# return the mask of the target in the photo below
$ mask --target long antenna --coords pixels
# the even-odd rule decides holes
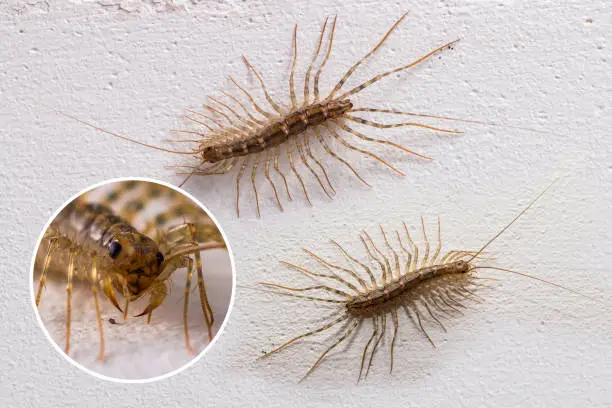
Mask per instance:
[[[47,105],[43,105],[63,116],[78,122],[99,131],[113,136],[136,144],[146,147],[166,152],[177,154],[193,155],[200,153],[197,151],[193,151],[187,152],[181,151],[177,151],[153,145],[148,144],[122,135],[102,128],[94,124],[81,119],[74,116],[66,113]]]
[[[553,182],[548,185],[533,201],[525,208],[508,224],[492,238],[475,254],[467,261],[469,263],[482,253],[483,250],[487,248],[490,244],[500,236],[513,224],[522,216],[543,196],[555,183],[559,181],[560,178],[556,178]]]

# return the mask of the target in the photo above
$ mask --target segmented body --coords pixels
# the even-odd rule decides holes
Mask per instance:
[[[39,305],[47,278],[64,279],[67,283],[66,353],[70,352],[71,300],[73,281],[81,281],[91,288],[94,300],[100,334],[100,360],[104,355],[104,341],[98,296],[99,292],[127,317],[129,304],[147,295],[149,300],[144,312],[137,316],[147,315],[150,322],[153,310],[161,305],[168,294],[170,278],[177,269],[188,268],[185,294],[184,317],[185,346],[192,353],[187,322],[187,308],[193,272],[197,272],[200,301],[210,339],[212,339],[213,312],[208,301],[202,271],[201,251],[217,248],[225,248],[225,243],[217,227],[201,208],[174,190],[154,183],[135,181],[125,181],[114,184],[103,197],[94,190],[76,199],[63,208],[49,226],[38,249],[35,266],[35,274],[39,274],[39,285],[35,301]],[[157,207],[164,205],[165,211],[145,214],[154,202]],[[116,295],[123,298],[123,306]],[[115,208],[121,208],[120,213],[116,213]]]
[[[347,260],[348,264],[339,264],[324,259],[308,250],[304,252],[328,270],[324,274],[287,262],[282,263],[318,281],[315,285],[304,287],[291,287],[274,283],[263,282],[258,283],[266,288],[260,290],[338,307],[335,318],[324,325],[295,337],[260,357],[264,358],[280,351],[297,341],[317,334],[336,326],[343,326],[343,332],[320,356],[307,372],[304,379],[314,370],[332,350],[347,339],[367,320],[371,321],[372,333],[363,349],[358,381],[368,375],[376,352],[387,332],[387,319],[391,320],[393,327],[390,351],[390,370],[393,369],[394,350],[399,328],[399,313],[403,311],[431,344],[435,345],[426,328],[426,323],[432,323],[446,331],[443,321],[462,311],[466,302],[480,302],[479,289],[487,286],[479,282],[482,278],[476,275],[477,270],[485,269],[501,271],[537,280],[579,294],[573,290],[517,271],[476,263],[484,260],[483,251],[516,221],[548,190],[549,186],[502,230],[478,250],[451,250],[441,256],[442,243],[440,235],[440,224],[438,219],[438,242],[433,255],[422,218],[421,223],[425,247],[420,258],[419,248],[412,239],[408,227],[404,223],[404,232],[395,231],[396,245],[391,244],[384,229],[379,227],[384,243],[381,250],[366,231],[359,236],[368,261],[364,262],[352,256],[337,242],[331,241]],[[377,273],[370,265],[376,265]]]
[[[322,28],[316,50],[305,75],[303,100],[299,102],[295,92],[294,79],[297,56],[297,25],[294,30],[293,47],[293,60],[289,82],[290,104],[286,106],[275,102],[269,94],[261,76],[244,56],[243,61],[257,79],[265,96],[268,108],[261,107],[252,95],[230,77],[232,83],[247,101],[246,106],[238,97],[223,91],[223,97],[210,97],[209,103],[204,105],[205,113],[189,110],[185,117],[207,130],[178,130],[178,132],[199,136],[198,140],[177,140],[181,142],[194,142],[197,146],[191,151],[174,153],[195,154],[198,162],[192,166],[182,166],[187,176],[183,183],[193,176],[226,174],[234,168],[238,168],[236,179],[236,210],[239,215],[240,180],[249,167],[258,217],[260,212],[256,178],[263,168],[264,175],[273,190],[278,207],[283,210],[278,189],[270,170],[271,166],[282,180],[288,199],[292,197],[287,179],[279,164],[279,160],[286,158],[292,171],[300,185],[307,203],[311,203],[306,185],[296,164],[299,160],[314,177],[324,193],[331,198],[336,193],[324,164],[317,159],[311,148],[311,140],[317,140],[324,152],[348,167],[359,180],[369,186],[348,161],[336,153],[328,141],[338,142],[343,147],[374,159],[401,175],[405,174],[368,149],[355,146],[344,137],[343,132],[361,142],[384,144],[423,158],[429,158],[390,141],[370,137],[349,126],[348,121],[380,129],[400,127],[414,127],[442,132],[455,133],[459,132],[416,122],[385,124],[354,116],[355,113],[376,112],[387,114],[454,120],[451,118],[386,109],[355,107],[352,97],[367,87],[392,74],[412,68],[445,48],[450,48],[456,41],[450,42],[407,64],[377,75],[346,92],[339,92],[346,82],[360,65],[380,48],[392,32],[405,17],[404,14],[391,28],[372,50],[350,68],[326,97],[320,99],[319,78],[331,54],[336,24],[335,17],[328,36],[327,51],[323,51],[323,44],[328,25],[327,18]],[[323,58],[315,73],[313,69],[319,57]],[[314,82],[311,95],[311,78]]]

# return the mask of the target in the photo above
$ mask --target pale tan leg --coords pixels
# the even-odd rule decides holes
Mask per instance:
[[[406,148],[396,143],[384,140],[376,139],[366,136],[359,132],[351,128],[345,124],[341,122],[334,120],[336,124],[346,131],[363,140],[377,143],[385,145],[389,145],[396,148],[408,153],[415,155],[422,158],[431,160],[431,158],[427,156],[418,153],[412,150]]]
[[[248,61],[244,55],[242,58],[244,63],[245,63],[250,70],[254,73],[260,84],[265,95],[265,97],[268,102],[273,108],[276,111],[281,115],[285,114],[284,113],[277,103],[275,103],[270,97],[266,87],[262,78],[258,72],[255,69]]]
[[[290,97],[293,111],[297,108],[297,101],[295,93],[294,84],[294,76],[297,57],[297,28],[298,28],[297,24],[294,26],[293,41],[293,56],[291,70],[289,79]]]
[[[245,114],[253,123],[258,125],[261,126],[265,125],[265,122],[258,119],[254,117],[242,103],[242,102],[232,95],[227,92],[223,91],[220,92],[237,103]]]
[[[67,275],[67,284],[66,288],[67,296],[67,305],[66,328],[66,335],[65,352],[68,356],[70,349],[71,325],[71,320],[72,310],[71,305],[72,285],[75,267],[75,259],[77,252],[77,248],[71,248],[68,268]]]
[[[35,301],[37,308],[39,305],[43,289],[46,285],[46,281],[48,269],[52,258],[53,253],[58,245],[58,238],[51,238],[49,241],[49,246],[48,246],[44,261],[44,265],[42,273],[39,280],[39,284]]]
[[[240,187],[240,180],[245,171],[249,161],[248,155],[244,160],[237,174],[236,181],[236,211],[238,218],[240,213],[239,210]]]
[[[185,345],[188,353],[194,355],[195,353],[191,345],[188,327],[188,313],[189,297],[191,290],[191,284],[193,269],[193,261],[191,258],[187,258],[188,266],[187,271],[187,275],[184,293],[185,296],[184,301],[184,306],[183,319],[184,325]]]
[[[310,99],[309,92],[310,92],[309,85],[310,78],[311,72],[316,60],[319,55],[321,48],[324,35],[328,20],[327,16],[322,27],[316,51],[308,68],[305,75],[304,92],[304,97],[303,106],[309,105],[309,97]]]
[[[314,82],[314,102],[319,102],[319,79],[324,67],[326,64],[330,56],[332,48],[337,18],[335,15],[333,22],[331,31],[330,38],[327,50],[325,57],[315,75]]]
[[[399,261],[399,257],[397,253],[390,244],[388,240],[385,232],[382,226],[383,225],[379,225],[382,234],[386,245],[389,250],[393,253],[395,264],[395,268],[398,279],[401,275],[401,273]],[[391,277],[393,280],[393,275],[391,272]]]
[[[425,229],[423,217],[421,215],[421,222],[423,235],[425,243],[425,251],[421,264],[421,268],[423,268],[428,265],[428,261],[430,250],[430,243],[426,234],[426,229]]]
[[[308,133],[304,136],[304,141],[307,154],[319,167],[322,171],[329,187],[333,194],[334,194],[335,196],[336,192],[330,180],[326,170],[324,166],[316,159],[312,153],[310,145],[310,137]]]
[[[405,222],[403,222],[403,224],[406,234],[408,240],[413,250],[413,255],[414,253],[413,259],[412,270],[415,271],[418,269],[418,260],[419,256],[418,252],[418,248],[415,244],[410,235],[409,230]]]
[[[371,344],[374,340],[378,333],[378,322],[377,317],[376,315],[372,317],[372,320],[374,328],[373,332],[369,340],[364,348],[362,356],[360,368],[359,375],[357,382],[361,380],[363,372],[364,365],[368,349]]]
[[[273,190],[277,204],[280,210],[280,211],[284,211],[283,207],[280,201],[277,189],[270,175],[270,151],[268,150],[266,154],[265,169],[265,173],[264,173],[266,178],[269,182]]]
[[[305,185],[301,176],[297,170],[295,166],[294,160],[292,154],[292,149],[291,144],[289,141],[287,144],[287,153],[291,169],[297,178],[301,185],[305,196],[305,198],[309,206],[313,206],[310,199]]]
[[[369,277],[373,288],[377,288],[378,286],[375,278],[371,270],[371,269],[355,258],[350,255],[337,241],[331,240],[332,243],[336,245],[345,256],[352,261],[358,264],[365,270]],[[361,284],[367,292],[368,289],[364,281],[360,278],[358,278]]]
[[[275,148],[274,157],[274,168],[278,174],[282,177],[286,190],[289,202],[290,201],[292,201],[292,197],[288,186],[287,180],[284,174],[280,169],[279,163],[280,149],[280,145],[276,150]]]
[[[324,126],[333,137],[346,147],[350,149],[371,157],[375,159],[389,168],[401,176],[406,176],[403,172],[394,167],[386,161],[381,158],[373,153],[356,147],[350,144],[339,135],[332,127],[324,123],[323,127]]]
[[[317,360],[311,367],[309,370],[300,381],[302,381],[308,377],[312,373],[325,357],[329,353],[350,335],[360,323],[362,320],[355,320],[354,322],[337,341],[326,350]]]
[[[371,185],[365,181],[353,167],[345,160],[331,150],[329,146],[325,141],[322,136],[318,127],[316,127],[315,132],[317,139],[323,147],[326,152],[330,155],[335,158],[339,161],[347,166],[359,180],[367,186],[371,188]]]
[[[319,328],[295,337],[288,341],[282,345],[270,351],[257,358],[259,360],[267,357],[274,353],[278,352],[290,345],[296,341],[309,336],[322,332],[347,319],[348,317],[347,315],[343,315],[335,320]]]
[[[334,88],[326,99],[332,99],[335,93],[340,90],[343,85],[359,66],[379,49],[403,19],[406,17],[407,13],[405,13],[399,18],[387,32],[383,38],[378,42],[376,46],[363,57],[349,69],[338,83]],[[341,97],[337,99],[344,99]]]
[[[257,154],[255,156],[251,174],[251,182],[255,197],[256,205],[257,217],[260,217],[260,207],[259,203],[258,194],[255,181],[257,169],[259,162],[260,156],[261,155]]]
[[[411,271],[412,253],[404,246],[399,233],[400,232],[396,231],[396,235],[400,246],[406,255],[407,256],[406,265],[405,263],[406,273],[407,273]]]
[[[394,326],[394,331],[391,345],[390,356],[391,354],[390,363],[390,368],[389,373],[391,374],[393,369],[394,353],[394,348],[398,332],[398,326],[399,326],[397,313],[394,309],[392,312],[392,319]]]
[[[424,56],[408,64],[403,66],[381,74],[377,75],[369,80],[354,88],[338,97],[338,99],[344,99],[350,96],[359,92],[369,86],[388,76],[393,74],[413,67],[424,61],[433,55],[446,48],[450,48],[450,47],[460,40],[457,40],[450,42],[443,45],[430,52]]]
[[[319,176],[310,165],[307,160],[302,146],[299,140],[299,136],[295,136],[295,140],[298,153],[302,161],[316,179],[322,189],[327,196],[331,199],[333,198],[331,194],[328,192]]]
[[[252,96],[243,88],[230,76],[227,78],[241,91],[245,94],[250,101],[254,108],[262,115],[268,119],[274,119],[274,115],[273,115],[268,112],[264,110],[257,104]]]
[[[104,357],[104,351],[105,347],[103,331],[98,295],[98,283],[99,281],[97,263],[97,257],[94,255],[92,262],[92,269],[91,273],[92,279],[92,295],[93,295],[96,313],[98,329],[100,337],[100,349],[97,358],[98,361],[102,361]]]
[[[441,128],[423,124],[414,122],[409,122],[393,124],[384,124],[364,119],[347,114],[342,116],[347,119],[358,123],[377,128],[384,129],[403,127],[417,127],[431,130],[444,133],[461,134],[464,132],[454,130],[446,129]],[[397,147],[410,153],[417,154],[397,145],[394,146]],[[428,157],[416,154],[427,159]],[[379,141],[379,143],[384,143],[384,141]]]
[[[365,377],[367,377],[371,368],[373,360],[375,353],[376,352],[379,345],[385,334],[386,328],[386,317],[383,313],[383,315],[381,315],[381,332],[374,345],[372,351],[371,351],[367,369],[366,372]]]

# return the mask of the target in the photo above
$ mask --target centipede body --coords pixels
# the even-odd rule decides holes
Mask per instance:
[[[516,217],[497,234],[478,250],[453,250],[443,253],[439,218],[437,244],[433,250],[427,235],[424,222],[421,217],[424,248],[416,244],[411,235],[407,224],[403,223],[403,230],[389,234],[380,225],[381,244],[377,245],[368,232],[364,231],[359,236],[367,261],[360,260],[352,255],[336,241],[331,241],[345,259],[346,263],[333,263],[308,250],[304,250],[316,263],[325,268],[325,273],[282,260],[283,264],[315,280],[316,284],[304,287],[294,287],[268,282],[259,282],[259,290],[312,302],[335,309],[332,320],[321,326],[293,338],[263,355],[259,359],[268,357],[305,338],[342,326],[340,332],[310,368],[302,379],[311,374],[334,349],[354,336],[357,329],[367,321],[371,321],[372,333],[362,351],[358,381],[365,379],[370,371],[375,356],[386,334],[392,330],[392,338],[390,346],[390,371],[392,371],[396,344],[398,338],[400,313],[405,313],[420,333],[435,347],[434,339],[429,333],[431,324],[446,332],[444,321],[464,313],[467,303],[482,303],[481,291],[488,288],[488,277],[479,276],[477,272],[481,270],[498,271],[537,280],[579,295],[575,290],[520,272],[479,262],[491,259],[485,257],[484,250],[523,215],[548,190],[550,185]]]

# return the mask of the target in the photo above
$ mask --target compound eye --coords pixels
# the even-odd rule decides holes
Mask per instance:
[[[157,260],[157,265],[159,266],[163,263],[164,259],[164,257],[162,253],[161,252],[157,252],[156,256]]]
[[[116,241],[112,241],[109,245],[108,247],[109,251],[109,254],[112,259],[115,259],[120,253],[122,249],[122,247],[120,243]]]

